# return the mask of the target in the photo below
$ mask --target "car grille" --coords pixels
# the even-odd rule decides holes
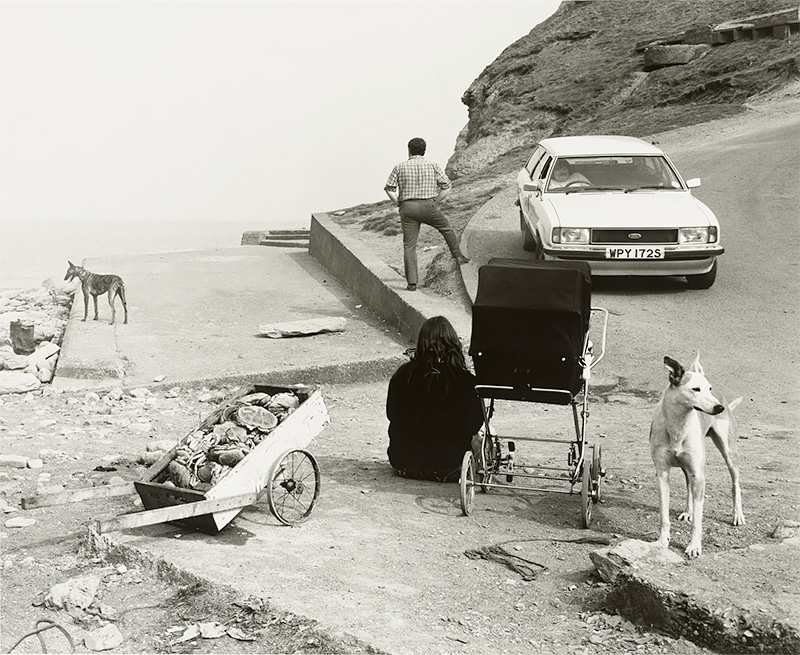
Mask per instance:
[[[677,243],[678,239],[678,229],[593,229],[591,243],[596,244],[644,244]],[[632,235],[639,235],[638,237]]]

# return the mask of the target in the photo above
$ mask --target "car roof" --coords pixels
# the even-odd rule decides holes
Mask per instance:
[[[545,138],[539,144],[555,156],[602,155],[634,155],[638,154],[663,155],[663,151],[655,146],[641,139],[627,136],[603,135],[590,135],[586,136],[573,136]]]

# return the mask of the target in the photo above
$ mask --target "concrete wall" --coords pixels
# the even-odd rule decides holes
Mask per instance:
[[[471,318],[469,314],[453,302],[441,297],[435,297],[421,290],[414,292],[406,291],[406,280],[369,250],[362,242],[348,234],[347,230],[338,226],[326,213],[312,214],[309,253],[374,311],[396,329],[413,344],[424,321],[439,314],[448,318],[465,344],[471,333]],[[397,247],[401,250],[402,244],[398,236]]]

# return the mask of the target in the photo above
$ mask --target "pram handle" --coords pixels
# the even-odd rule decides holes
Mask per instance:
[[[591,313],[593,314],[597,312],[602,314],[602,330],[600,344],[600,354],[595,356],[594,352],[591,353],[591,360],[589,363],[589,368],[590,370],[598,363],[602,360],[605,354],[606,344],[606,337],[608,318],[609,313],[605,308],[591,306]],[[588,352],[589,343],[589,331],[587,331],[586,338],[583,349],[585,354]]]

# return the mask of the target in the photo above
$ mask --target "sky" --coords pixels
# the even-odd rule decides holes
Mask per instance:
[[[406,142],[416,135],[427,139],[428,157],[444,166],[469,115],[460,96],[501,51],[551,15],[561,2],[554,0],[502,1],[291,1],[77,1],[0,0],[0,222],[141,221],[254,221],[307,226],[311,214],[386,199],[382,188],[393,165],[407,156]]]

